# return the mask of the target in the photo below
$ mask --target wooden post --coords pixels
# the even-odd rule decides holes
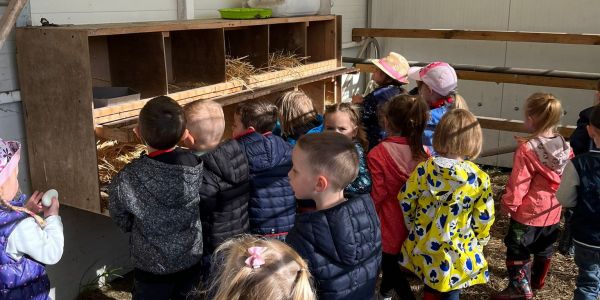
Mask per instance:
[[[195,15],[194,14],[194,0],[177,0],[177,19],[180,20],[189,20],[194,19]]]
[[[18,16],[23,8],[27,2],[27,0],[11,0],[5,12],[0,20],[0,48],[2,48],[8,36],[12,30]]]

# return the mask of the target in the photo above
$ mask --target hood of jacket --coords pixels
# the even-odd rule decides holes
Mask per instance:
[[[535,154],[535,155],[540,163],[557,174],[561,175],[567,163],[571,157],[571,147],[562,136],[558,135],[552,138],[538,137],[532,138],[527,142],[533,151],[529,152],[531,154]]]
[[[246,153],[248,160],[249,168],[251,173],[257,173],[284,165],[291,165],[291,158],[292,146],[281,138],[270,133],[263,135],[257,132],[252,132],[250,133],[238,138],[238,140],[242,145]]]

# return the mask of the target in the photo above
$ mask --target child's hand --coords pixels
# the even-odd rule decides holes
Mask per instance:
[[[42,212],[43,210],[41,200],[44,194],[38,191],[34,191],[30,198],[28,200],[25,205],[25,208],[34,213],[34,214],[38,214]]]
[[[45,218],[55,215],[58,216],[59,214],[59,202],[57,198],[52,198],[52,204],[48,207],[43,207],[44,215]]]
[[[352,98],[352,103],[355,104],[362,104],[364,101],[364,97],[360,95],[354,95]]]

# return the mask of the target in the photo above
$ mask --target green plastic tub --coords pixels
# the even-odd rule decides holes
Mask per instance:
[[[259,19],[270,18],[272,14],[272,9],[250,8],[228,8],[226,9],[219,9],[220,14],[223,19],[234,19],[238,20],[245,19]]]

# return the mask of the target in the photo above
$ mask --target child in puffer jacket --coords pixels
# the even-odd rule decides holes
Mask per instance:
[[[248,210],[250,191],[248,161],[238,142],[232,139],[221,142],[225,127],[225,122],[223,110],[220,104],[209,100],[200,100],[187,104],[184,109],[189,133],[184,141],[187,147],[192,149],[194,153],[204,165],[203,181],[200,191],[201,198],[200,207],[200,213],[202,222],[203,242],[204,247],[203,258],[202,276],[205,283],[210,279],[211,265],[210,267],[211,256],[217,247],[227,240],[240,234],[248,232],[249,227]]]
[[[268,238],[276,238],[283,241],[294,223],[296,212],[296,202],[287,174],[291,168],[291,160],[292,146],[281,138],[272,134],[278,115],[276,105],[261,100],[239,104],[234,115],[233,133],[234,139],[238,141],[248,160],[250,177],[250,197],[248,209],[251,233],[261,235]]]
[[[21,144],[15,141],[5,141],[0,139],[0,295],[0,299],[22,299],[49,300],[50,284],[45,265],[50,264],[56,264],[60,259],[63,253],[64,242],[63,227],[59,213],[59,203],[55,197],[49,207],[41,207],[42,193],[35,191],[29,200],[23,195],[15,199],[19,190],[18,175],[18,165],[20,158]],[[45,219],[41,218],[38,213],[43,212]]]
[[[520,144],[515,153],[512,173],[507,184],[505,193],[502,198],[502,210],[509,214],[511,219],[508,233],[504,240],[507,248],[506,261],[509,278],[509,284],[507,288],[492,298],[494,299],[511,299],[515,297],[531,300],[534,291],[543,288],[554,250],[554,244],[558,238],[561,207],[556,197],[556,193],[560,185],[562,173],[568,161],[573,155],[571,148],[562,136],[555,131],[563,111],[559,100],[551,94],[535,93],[528,98],[525,104],[525,128],[532,134],[527,138],[518,140]],[[534,256],[533,263],[529,260]]]
[[[316,281],[318,300],[357,299],[373,299],[381,260],[381,241],[380,224],[372,200],[368,194],[344,195],[344,188],[356,178],[358,171],[358,154],[352,141],[340,133],[332,132],[324,132],[302,136],[293,151],[293,167],[289,174],[291,184],[297,199],[313,199],[316,204],[316,211],[299,214],[294,225],[287,238],[288,244],[293,248],[308,262],[309,268]]]

